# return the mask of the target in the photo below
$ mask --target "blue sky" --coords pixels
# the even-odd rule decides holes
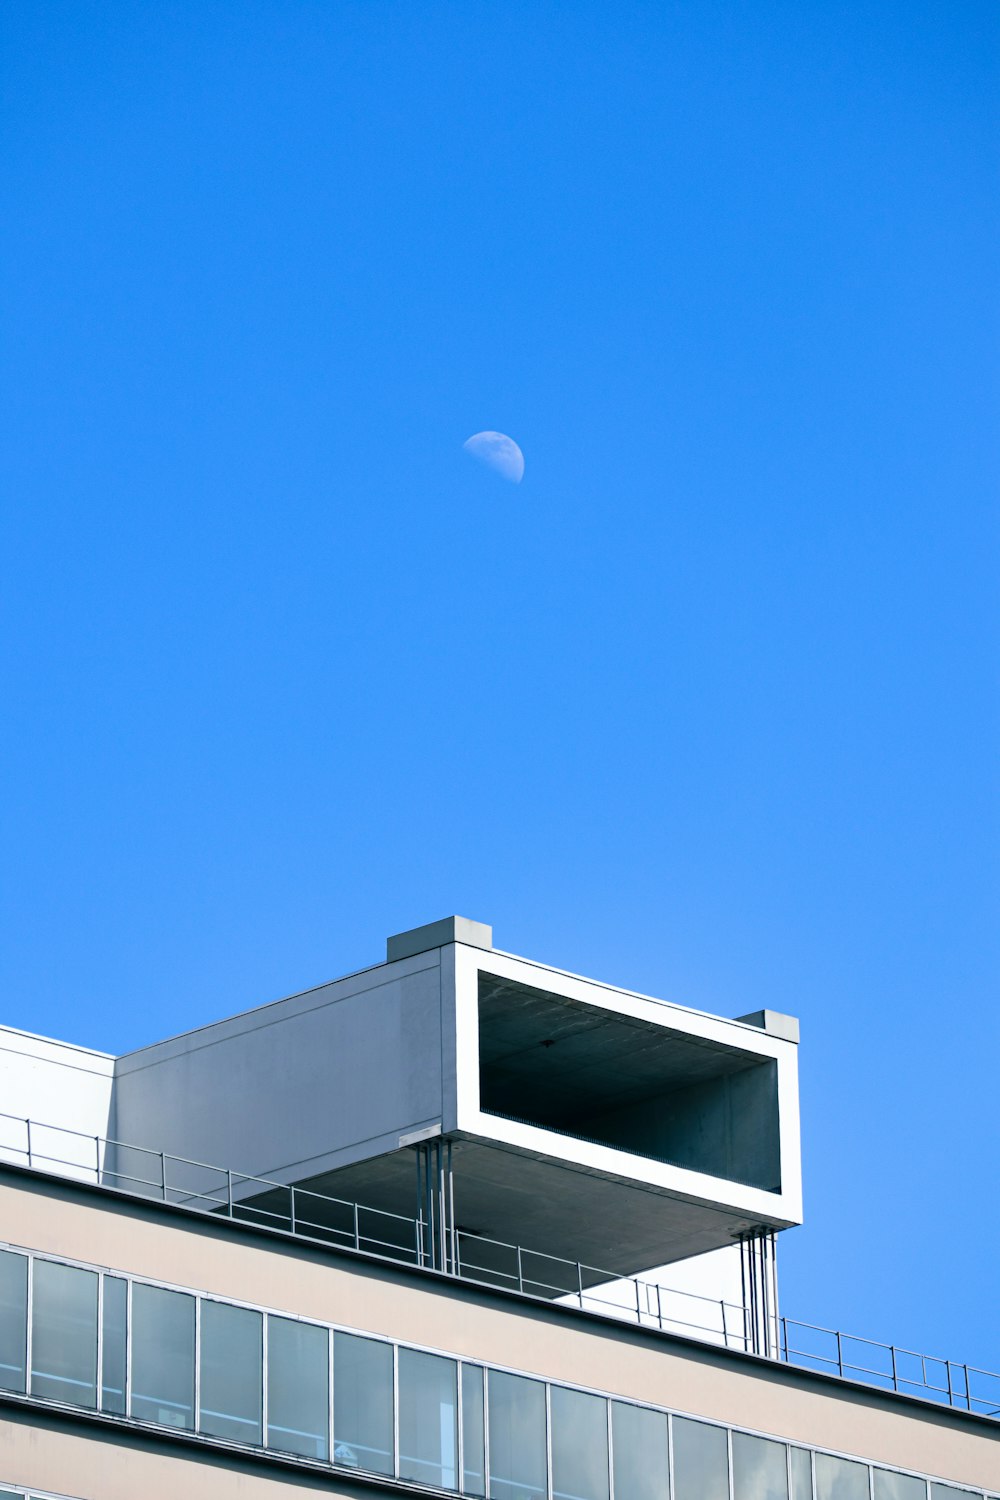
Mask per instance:
[[[454,911],[493,923],[498,946],[724,1015],[768,1006],[800,1015],[807,1226],[782,1241],[785,1311],[996,1368],[998,958],[997,102],[1000,19],[992,3],[453,3],[29,4],[4,15],[0,186],[2,319],[2,904],[0,1020],[117,1052],[379,960],[386,935]],[[481,428],[510,432],[526,454],[525,481],[513,487],[470,462],[460,445]]]

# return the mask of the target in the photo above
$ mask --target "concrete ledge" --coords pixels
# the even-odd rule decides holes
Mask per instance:
[[[800,1039],[799,1020],[793,1016],[765,1009],[735,1018],[738,1022],[756,1027],[770,1034],[791,1042],[798,1044]]]
[[[460,943],[487,950],[493,949],[492,926],[459,916],[451,916],[387,938],[386,962],[394,962],[450,943]]]

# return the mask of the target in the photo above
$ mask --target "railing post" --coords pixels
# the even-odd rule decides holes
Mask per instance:
[[[781,1319],[782,1329],[783,1351],[784,1363],[789,1363],[787,1324],[787,1317],[783,1315]]]
[[[296,1219],[295,1194],[295,1188],[292,1184],[290,1187],[290,1231],[293,1235],[297,1232]]]
[[[167,1198],[167,1185],[165,1163],[166,1158],[165,1153],[161,1151],[160,1155],[161,1161],[161,1192],[163,1201],[166,1202]]]
[[[25,1122],[26,1126],[27,1148],[27,1164],[30,1170],[32,1166],[32,1150],[31,1127],[31,1119],[26,1117]]]
[[[582,1263],[577,1261],[577,1281],[578,1301],[581,1311],[584,1306],[584,1296],[582,1270]]]
[[[523,1284],[522,1255],[521,1246],[518,1244],[516,1248],[517,1264],[517,1274],[518,1288],[519,1292],[523,1293]]]
[[[897,1373],[896,1350],[895,1346],[890,1345],[891,1362],[892,1372],[893,1389],[898,1392],[898,1378]]]
[[[659,1330],[663,1332],[663,1318],[661,1289],[661,1285],[657,1281],[656,1286],[657,1317]]]
[[[844,1370],[843,1371],[842,1339],[841,1332],[838,1330],[836,1334],[837,1346],[837,1354],[838,1372],[841,1378],[843,1378]]]
[[[101,1170],[100,1161],[100,1137],[95,1134],[95,1184],[100,1186],[100,1174]]]
[[[638,1278],[634,1278],[634,1282],[636,1295],[636,1303],[637,1321],[641,1327],[642,1320],[641,1299],[641,1284]]]
[[[722,1328],[724,1343],[724,1347],[728,1348],[728,1333],[726,1319],[726,1305],[724,1299],[720,1299],[720,1307],[722,1322]]]
[[[969,1369],[967,1363],[963,1365],[963,1369],[965,1380],[965,1388],[967,1409],[972,1412],[972,1401],[969,1377]]]
[[[233,1216],[232,1170],[227,1168],[227,1200],[228,1216],[231,1220]]]
[[[951,1373],[951,1363],[950,1359],[945,1359],[946,1371],[948,1402],[949,1406],[954,1406],[954,1397]],[[922,1361],[922,1374],[924,1377],[924,1382],[926,1385],[926,1373],[923,1367],[923,1359]]]
[[[356,1251],[360,1251],[359,1214],[359,1206],[356,1200],[353,1206],[354,1243]]]

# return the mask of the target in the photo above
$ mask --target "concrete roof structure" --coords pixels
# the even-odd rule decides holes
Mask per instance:
[[[802,1218],[797,1073],[797,1022],[768,1011],[728,1020],[567,973],[494,949],[488,925],[453,917],[389,938],[385,963],[112,1060],[94,1055],[90,1071],[77,1060],[77,1076],[88,1075],[86,1099],[67,1106],[62,1053],[23,1039],[7,1053],[8,1072],[31,1065],[32,1114],[95,1134],[413,1216],[420,1150],[439,1143],[448,1149],[450,1203],[440,1211],[460,1230],[545,1251],[618,1276],[715,1250],[749,1233],[796,1225]]]

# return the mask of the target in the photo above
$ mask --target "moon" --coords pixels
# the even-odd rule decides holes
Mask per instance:
[[[523,477],[525,466],[523,454],[515,441],[505,434],[494,431],[483,431],[472,436],[463,443],[463,449],[479,462],[491,468],[503,478],[513,483],[520,483]]]

